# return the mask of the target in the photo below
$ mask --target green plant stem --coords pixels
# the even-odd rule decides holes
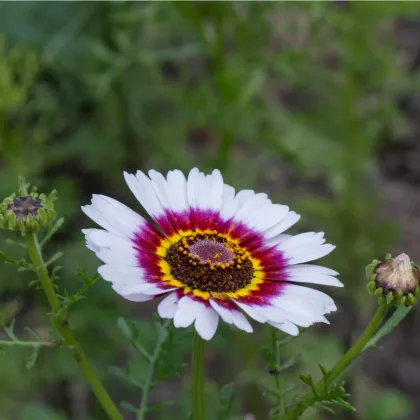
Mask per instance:
[[[205,343],[204,341],[194,329],[193,335],[192,356],[192,420],[205,420],[204,399],[204,365]]]
[[[30,348],[39,347],[56,347],[57,343],[53,342],[35,341],[23,341],[17,340],[19,341],[9,340],[0,340],[0,348],[3,347],[7,347],[5,346],[11,347],[15,346],[16,347],[32,347]]]
[[[392,304],[380,305],[375,314],[366,328],[355,343],[343,356],[335,365],[332,369],[328,378],[328,385],[338,377],[350,364],[354,360],[361,354],[365,346],[378,329],[389,310],[392,306]],[[293,420],[298,418],[308,407],[308,405],[302,404],[298,404],[285,415],[282,420]],[[325,386],[324,380],[320,380],[315,387],[321,393]],[[309,391],[302,399],[310,398],[313,391]]]
[[[70,349],[74,357],[100,404],[111,420],[122,420],[122,416],[101,382],[95,373],[78,342],[77,343],[66,317],[54,318],[54,314],[60,310],[60,304],[55,291],[54,286],[50,278],[42,256],[41,250],[35,233],[28,232],[26,236],[26,242],[29,255],[35,268],[38,278],[41,283],[53,312],[52,319],[55,327],[61,336],[65,345]]]
[[[142,396],[140,406],[137,416],[137,420],[144,420],[147,412],[148,406],[149,395],[153,384],[153,380],[157,363],[161,353],[163,345],[167,339],[168,335],[167,329],[169,324],[170,324],[171,320],[166,320],[163,325],[164,331],[160,333],[154,350],[152,355],[144,355],[149,363],[149,371],[146,380],[144,387],[143,385]]]
[[[281,419],[285,412],[284,399],[280,375],[281,360],[280,359],[280,343],[277,337],[277,329],[271,327],[272,343],[273,360],[274,378],[275,386],[277,393],[277,398],[278,418]]]

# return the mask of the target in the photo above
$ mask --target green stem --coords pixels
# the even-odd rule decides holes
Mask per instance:
[[[280,342],[277,338],[277,329],[271,327],[272,341],[273,362],[274,378],[275,386],[277,393],[277,398],[278,418],[281,419],[285,412],[284,399],[281,383],[280,372],[281,363],[280,356]]]
[[[167,329],[169,324],[170,324],[171,320],[166,320],[163,325],[164,331],[159,336],[154,350],[152,355],[146,354],[142,355],[148,360],[149,364],[149,370],[148,375],[146,379],[145,385],[143,386],[142,395],[140,406],[137,416],[137,420],[144,420],[148,409],[148,405],[149,395],[153,384],[153,380],[157,363],[161,353],[162,347],[167,339],[168,335]]]
[[[359,356],[370,339],[378,329],[389,310],[392,306],[392,304],[387,304],[385,305],[380,305],[375,314],[366,328],[355,343],[343,356],[335,365],[331,371],[328,380],[328,385],[333,381],[349,366],[351,362]],[[299,404],[293,408],[284,416],[283,420],[293,420],[298,418],[308,407],[308,405],[303,404]],[[325,386],[324,380],[320,380],[316,386],[316,390],[321,393]],[[309,391],[302,399],[310,398],[313,391]]]
[[[32,347],[30,348],[39,347],[55,347],[58,345],[54,342],[34,341],[25,341],[0,340],[0,348],[3,347],[7,347],[5,346],[11,347],[15,346],[16,347]]]
[[[71,351],[74,357],[100,404],[111,420],[122,420],[122,416],[94,371],[79,344],[76,340],[66,318],[54,319],[54,315],[52,318],[55,327],[61,336],[65,344]],[[52,282],[49,276],[48,271],[43,260],[40,246],[34,233],[28,232],[26,236],[26,242],[29,255],[36,270],[37,276],[43,287],[50,305],[52,309],[53,315],[60,310],[60,303],[58,299]]]
[[[193,337],[192,356],[192,420],[205,420],[204,399],[204,365],[205,343],[204,341],[194,329]]]

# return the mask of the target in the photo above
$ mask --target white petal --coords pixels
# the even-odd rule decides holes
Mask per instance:
[[[238,328],[243,330],[247,332],[252,332],[253,330],[251,325],[244,315],[238,310],[234,307],[233,303],[230,303],[232,306],[231,310],[218,303],[217,300],[210,299],[210,304],[214,310],[218,313],[224,322],[235,325]]]
[[[164,294],[177,289],[175,288],[169,288],[161,287],[159,283],[154,284],[150,283],[136,283],[132,282],[122,283],[113,283],[112,287],[115,291],[123,296],[133,294],[138,294],[138,293],[146,295],[157,295]]]
[[[98,267],[98,272],[105,280],[110,281],[114,283],[119,283],[123,284],[128,283],[135,283],[144,284],[146,283],[143,276],[143,271],[141,268],[133,266],[121,264],[106,264]]]
[[[119,236],[123,236],[131,238],[134,232],[138,230],[139,226],[143,225],[145,221],[142,217],[121,203],[109,197],[98,195],[93,195],[92,200],[92,204],[82,207],[83,212],[103,228]]]
[[[173,171],[169,171],[167,175],[167,189],[168,199],[172,210],[176,212],[180,212],[188,210],[189,207],[187,193],[187,182],[185,177],[183,173],[177,169]]]
[[[145,174],[140,171],[137,171],[136,175],[130,174],[124,172],[124,176],[128,186],[134,195],[149,215],[153,218],[157,217],[164,214],[164,210],[156,194],[151,181]]]
[[[223,185],[222,204],[222,210],[220,211],[223,211],[223,208],[234,199],[235,195],[235,190],[233,187],[226,184]]]
[[[296,336],[299,334],[299,330],[297,326],[292,323],[288,321],[285,321],[281,323],[277,323],[270,321],[267,322],[274,327],[283,331],[291,335]]]
[[[204,304],[203,303],[198,311],[194,326],[198,334],[205,340],[210,340],[214,335],[217,329],[219,319],[219,315],[214,311],[214,309]]]
[[[287,206],[272,203],[270,199],[268,199],[266,194],[260,193],[251,196],[239,207],[234,216],[234,220],[246,224],[249,228],[259,232],[262,232],[273,227],[282,221],[288,213],[289,209]]]
[[[319,266],[306,264],[297,265],[289,266],[286,269],[287,277],[287,281],[298,282],[310,283],[335,286],[339,287],[343,287],[343,284],[337,279],[333,276],[338,274],[333,270]]]
[[[336,247],[330,244],[325,244],[324,234],[323,232],[317,233],[310,232],[293,236],[277,245],[277,249],[282,252],[290,265],[311,261],[322,257],[330,253],[334,248]]]
[[[247,200],[256,194],[253,190],[240,190],[234,198],[227,198],[223,203],[220,215],[222,219],[227,220],[231,219]]]
[[[269,247],[271,247],[277,245],[286,240],[292,237],[292,235],[284,234],[280,234],[278,235],[277,235],[272,238],[266,240],[264,244],[265,245]]]
[[[121,237],[117,235],[101,229],[86,229],[81,231],[85,234],[87,245],[90,249],[94,251],[101,260],[106,263],[118,263],[136,266],[137,265],[136,254],[133,244],[130,240]]]
[[[90,237],[91,234],[100,229],[82,229],[83,234],[84,232],[86,243],[86,247],[96,253],[97,252],[100,250],[100,246],[98,246],[95,242],[94,243]]]
[[[253,190],[245,190],[239,191],[237,195],[233,197],[233,192],[225,187],[223,198],[223,203],[220,215],[222,219],[227,220],[233,219],[238,222],[243,223],[250,229],[259,232],[265,232],[267,239],[279,234],[296,222],[300,217],[293,212],[289,212],[288,206],[277,204],[273,204],[266,194],[262,193],[255,194]]]
[[[284,286],[283,292],[283,296],[288,297],[288,296],[292,299],[300,299],[305,302],[308,306],[311,305],[316,306],[321,314],[326,314],[334,311],[337,309],[332,298],[326,294],[320,291],[311,288],[300,286],[290,283],[289,283]]]
[[[187,196],[190,207],[200,209],[216,210],[220,210],[222,204],[223,188],[224,186],[223,179],[219,170],[215,170],[209,175],[204,175],[203,173],[199,172],[197,168],[193,168],[188,175],[187,188]]]
[[[193,299],[187,295],[179,299],[178,305],[174,317],[174,326],[178,328],[179,327],[187,327],[193,324],[199,311],[204,304],[198,301]]]
[[[256,228],[261,231],[266,231],[278,225],[290,214],[288,206],[277,204],[273,204],[270,202],[258,210],[260,211],[256,213],[258,218],[258,223],[256,223]]]
[[[235,300],[235,304],[241,308],[245,313],[255,320],[261,323],[263,323],[267,322],[267,318],[261,314],[256,306],[251,306]]]
[[[299,221],[301,216],[293,211],[290,211],[283,217],[281,221],[264,232],[264,236],[268,239],[272,239],[269,243],[270,245],[278,243],[275,239],[276,236],[281,234],[292,226]]]
[[[289,295],[283,295],[285,296],[280,296],[272,300],[272,305],[284,311],[287,319],[301,326],[309,326],[316,322],[324,322],[329,323],[323,315],[325,313],[322,309],[322,305],[300,298],[296,298]]]
[[[287,320],[291,322],[302,327],[308,327],[317,321],[312,317],[304,313],[300,313],[297,311],[290,312],[290,311],[277,307],[273,306],[254,306],[255,309],[260,313],[268,320],[278,323],[281,323]]]
[[[158,313],[161,318],[166,318],[170,319],[173,318],[177,309],[178,305],[179,298],[177,292],[172,292],[162,300],[159,304],[157,308]]]
[[[152,300],[156,297],[153,295],[146,295],[138,293],[136,294],[125,294],[121,296],[130,301],[137,302],[143,302]]]
[[[148,174],[151,181],[151,184],[159,201],[161,205],[164,209],[170,209],[169,200],[167,194],[167,183],[165,177],[160,173],[154,170],[149,170]]]

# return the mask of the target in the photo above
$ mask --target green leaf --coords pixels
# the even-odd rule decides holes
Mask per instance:
[[[228,384],[223,386],[220,390],[219,398],[220,403],[217,420],[227,420],[234,401],[234,397],[235,397],[233,384]]]
[[[300,359],[301,355],[299,353],[294,356],[288,359],[286,362],[282,363],[282,364],[279,370],[279,373],[284,371],[295,365]]]
[[[377,348],[377,344],[381,339],[387,335],[396,327],[397,327],[408,314],[411,311],[412,307],[399,306],[394,312],[391,317],[379,330],[368,342],[365,346],[362,351],[363,352],[371,348]]]
[[[122,379],[138,388],[143,388],[143,384],[142,384],[133,377],[129,371],[129,369],[125,369],[125,370],[114,366],[110,366],[112,367],[109,367],[109,373],[121,379]]]
[[[130,403],[126,401],[121,401],[120,406],[125,410],[132,413],[137,414],[139,410]]]
[[[27,362],[26,367],[28,370],[33,368],[40,353],[40,347],[33,347],[32,353],[31,354]]]
[[[131,345],[136,351],[136,352],[144,357],[149,361],[150,361],[152,357],[144,347],[137,341],[139,334],[139,330],[135,323],[128,324],[124,318],[120,317],[117,321],[117,326],[121,331],[129,340]],[[159,331],[160,334],[163,334],[163,332]]]
[[[58,219],[57,219],[52,227],[50,228],[49,229],[47,233],[43,239],[40,243],[40,246],[43,247],[52,237],[62,226],[64,223],[64,218],[62,217]]]

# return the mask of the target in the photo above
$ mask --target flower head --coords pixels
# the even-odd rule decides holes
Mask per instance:
[[[4,199],[0,206],[0,227],[11,230],[19,231],[23,234],[28,230],[36,232],[40,227],[49,225],[55,219],[56,215],[53,204],[55,197],[55,191],[48,197],[44,194],[38,194],[35,190],[28,194],[26,191],[18,195],[14,194]]]
[[[272,203],[266,194],[245,190],[235,193],[234,188],[225,184],[218,169],[206,176],[195,168],[190,171],[187,180],[179,170],[169,172],[166,177],[152,169],[147,175],[139,171],[134,175],[125,173],[126,182],[133,193],[153,220],[156,227],[124,205],[109,197],[94,195],[91,204],[81,209],[104,229],[84,229],[88,247],[105,263],[98,270],[104,279],[111,282],[115,291],[127,299],[138,302],[164,296],[157,309],[161,318],[173,318],[175,327],[187,327],[193,324],[203,339],[210,339],[216,331],[219,318],[249,333],[253,329],[244,314],[261,323],[268,323],[292,335],[298,335],[298,326],[307,327],[316,322],[328,322],[323,315],[336,310],[333,300],[323,292],[295,284],[302,282],[336,286],[343,286],[335,277],[337,273],[331,269],[303,263],[323,257],[333,250],[334,246],[326,244],[322,233],[303,233],[292,237],[283,233],[301,218],[286,206]]]
[[[394,258],[388,255],[383,262],[375,261],[373,265],[374,267],[368,283],[368,290],[373,293],[381,299],[389,303],[396,298],[399,304],[413,305],[417,302],[415,295],[419,295],[420,273],[416,265],[412,262],[407,254],[403,253]]]

